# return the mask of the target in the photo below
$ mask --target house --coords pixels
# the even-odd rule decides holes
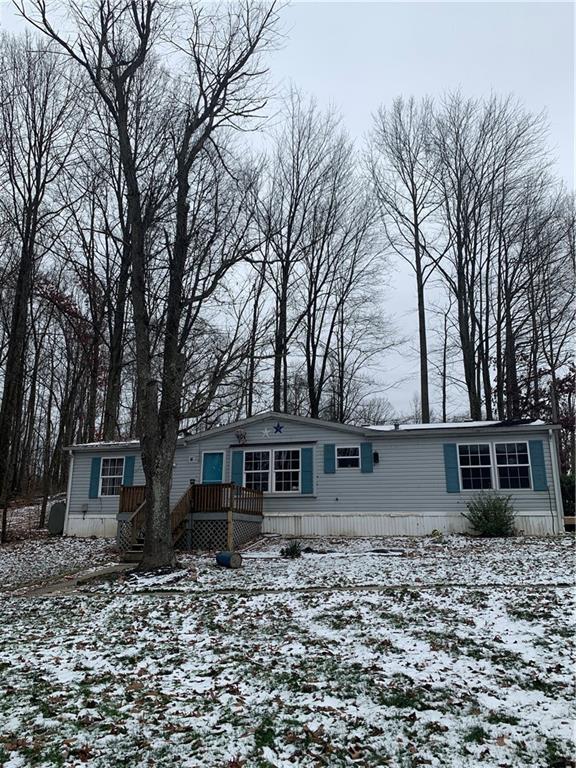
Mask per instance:
[[[208,431],[179,438],[174,459],[171,503],[178,512],[179,524],[189,517],[188,544],[198,545],[200,533],[235,515],[248,536],[260,530],[291,536],[335,535],[339,536],[424,535],[432,531],[463,532],[468,526],[461,513],[466,511],[466,502],[478,491],[492,489],[511,495],[520,528],[527,534],[552,534],[564,530],[555,433],[557,427],[540,422],[473,422],[355,427],[298,416],[268,412]],[[100,443],[71,446],[65,534],[82,536],[115,536],[119,522],[132,521],[145,491],[138,441],[118,443]]]

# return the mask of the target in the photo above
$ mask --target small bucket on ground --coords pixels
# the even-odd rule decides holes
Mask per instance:
[[[216,561],[217,565],[224,567],[231,568],[240,568],[242,564],[242,558],[240,554],[236,552],[224,551],[216,553]]]

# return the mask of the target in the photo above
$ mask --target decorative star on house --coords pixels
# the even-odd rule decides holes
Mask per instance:
[[[269,428],[265,428],[262,432],[264,438],[269,438],[270,436],[270,430]]]
[[[277,422],[275,426],[274,427],[274,433],[277,434],[281,434],[283,430],[284,426]]]

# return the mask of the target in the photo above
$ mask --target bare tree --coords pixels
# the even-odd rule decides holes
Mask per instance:
[[[46,245],[40,242],[44,231],[59,210],[59,202],[51,193],[56,180],[63,169],[72,150],[75,128],[72,116],[77,113],[76,82],[51,50],[28,37],[18,40],[4,35],[0,41],[0,171],[2,179],[2,191],[0,198],[3,219],[10,223],[10,229],[18,244],[17,266],[4,371],[4,380],[0,410],[0,503],[3,509],[1,539],[6,537],[6,509],[14,466],[16,439],[20,425],[29,311],[35,275]]]
[[[483,104],[456,94],[448,97],[434,119],[433,150],[436,156],[436,177],[438,189],[443,202],[443,219],[450,237],[450,246],[446,259],[437,265],[456,301],[462,359],[471,417],[476,420],[482,418],[482,393],[484,388],[484,406],[492,407],[489,368],[489,327],[486,319],[490,309],[491,277],[494,268],[503,264],[506,247],[503,231],[496,226],[494,204],[501,196],[505,205],[515,191],[519,178],[542,160],[541,153],[542,118],[525,113],[514,100],[493,98]],[[510,346],[508,355],[513,356],[513,350]]]
[[[265,8],[249,2],[220,11],[190,10],[180,21],[186,25],[186,40],[179,48],[184,66],[183,77],[146,104],[146,78],[155,72],[154,48],[168,19],[157,0],[143,0],[139,3],[99,0],[88,7],[70,2],[69,11],[76,28],[74,40],[57,31],[49,18],[43,0],[34,1],[30,12],[20,5],[23,15],[60,46],[88,77],[99,99],[110,113],[124,180],[127,205],[126,218],[130,239],[131,293],[136,354],[138,426],[147,491],[146,535],[142,568],[172,564],[174,560],[170,519],[169,490],[179,425],[185,362],[184,339],[199,300],[210,295],[231,265],[227,260],[214,268],[195,296],[185,297],[185,278],[189,258],[197,258],[195,231],[189,219],[191,180],[200,157],[225,127],[233,127],[259,111],[265,102],[255,87],[263,75],[258,64],[258,52],[269,45],[277,16],[273,6]],[[167,285],[162,298],[163,342],[159,361],[152,343],[150,304],[150,269],[157,267],[159,259],[166,268]],[[134,140],[133,123],[146,107],[154,111],[154,163],[150,173],[143,174],[138,163],[139,146]],[[151,253],[150,237],[159,220],[163,219],[164,249],[158,254]],[[145,182],[153,181],[146,206],[143,195]]]
[[[267,282],[274,296],[276,321],[273,348],[274,363],[273,376],[273,410],[285,412],[288,408],[288,361],[289,347],[299,328],[306,310],[298,309],[291,317],[290,308],[296,285],[301,280],[304,254],[309,251],[318,232],[313,231],[314,207],[322,198],[331,178],[335,148],[341,141],[338,118],[331,112],[323,116],[313,101],[306,103],[301,95],[293,90],[288,97],[285,125],[276,137],[268,187],[263,190],[260,211],[260,225],[268,250],[268,273]]]
[[[406,101],[397,97],[390,110],[380,107],[375,119],[375,124],[369,145],[368,162],[376,196],[380,209],[388,246],[410,265],[415,274],[416,284],[419,341],[421,421],[425,423],[430,420],[430,405],[425,291],[427,282],[433,274],[437,263],[441,256],[432,248],[435,232],[433,217],[442,202],[435,183],[434,157],[430,149],[430,138],[433,116],[432,103],[426,98],[418,105],[412,97]]]

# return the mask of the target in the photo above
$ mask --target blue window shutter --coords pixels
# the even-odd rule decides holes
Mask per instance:
[[[446,491],[449,493],[459,493],[460,491],[457,444],[454,443],[447,443],[443,445],[444,451],[444,459],[446,483]]]
[[[124,460],[123,486],[133,486],[134,476],[135,456],[128,456]]]
[[[324,444],[324,473],[329,474],[334,474],[336,471],[336,455],[335,444]]]
[[[548,490],[548,488],[544,458],[543,442],[540,440],[530,440],[529,445],[530,459],[532,476],[533,488],[534,491],[543,491]]]
[[[363,442],[360,444],[361,472],[364,473],[373,473],[373,448],[371,442]]]
[[[242,486],[243,482],[243,472],[244,458],[243,451],[232,451],[231,472],[231,482],[237,485]]]
[[[89,493],[89,498],[98,498],[99,494],[100,479],[101,465],[101,457],[93,457],[91,463],[91,469]]]
[[[313,450],[311,447],[301,448],[301,494],[313,494]]]

